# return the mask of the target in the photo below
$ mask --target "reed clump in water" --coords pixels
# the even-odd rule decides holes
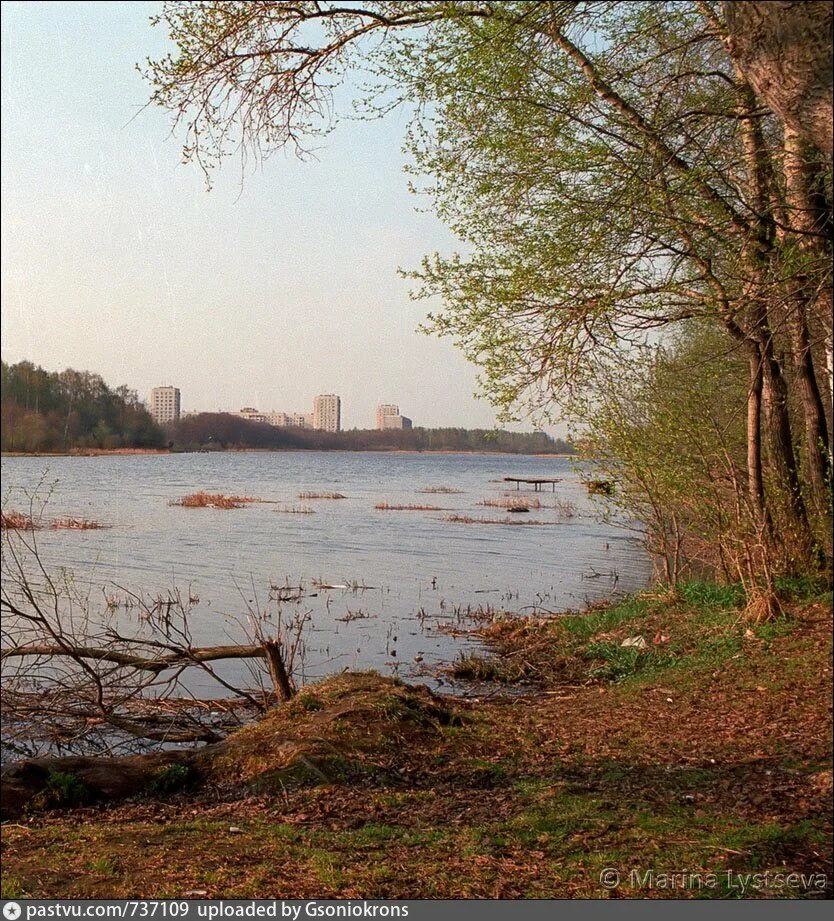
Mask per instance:
[[[478,504],[487,507],[495,507],[515,510],[520,509],[528,510],[532,508],[539,509],[543,507],[541,501],[537,498],[526,498],[521,499],[508,496],[503,497],[489,498],[482,499]]]
[[[170,502],[169,504],[186,508],[210,508],[227,509],[240,508],[247,504],[262,501],[257,498],[246,496],[215,494],[199,491]]]
[[[303,505],[294,505],[292,506],[284,506],[276,509],[277,512],[288,514],[299,514],[304,515],[313,514],[316,512],[312,507]]]
[[[494,518],[474,517],[463,515],[452,514],[443,517],[441,520],[448,522],[466,524],[488,524],[511,525],[544,525],[549,523],[545,521],[522,518],[514,518],[510,517],[502,518]]]
[[[298,498],[302,500],[311,500],[324,499],[335,500],[348,498],[341,493],[328,491],[316,492],[308,491],[299,494]]]
[[[374,507],[378,510],[401,511],[443,511],[444,509],[438,506],[429,504],[393,504],[386,502],[379,502]]]
[[[98,529],[105,526],[94,520],[74,517],[61,517],[54,519],[47,523],[36,521],[28,515],[15,511],[10,511],[0,514],[0,525],[2,529],[15,530],[25,530],[29,531],[46,527],[52,530],[89,530]]]
[[[99,529],[105,526],[98,522],[90,519],[71,517],[55,518],[50,524],[50,529],[57,530],[90,530]]]
[[[449,495],[458,494],[463,494],[464,491],[456,488],[440,485],[442,486],[431,486],[416,490],[420,493],[427,494],[445,494]]]
[[[32,518],[26,514],[14,511],[0,513],[0,528],[12,530],[33,530],[40,526],[34,522]]]

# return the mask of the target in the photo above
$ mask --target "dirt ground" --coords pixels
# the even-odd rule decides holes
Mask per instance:
[[[759,627],[746,624],[731,590],[691,584],[677,598],[643,595],[582,614],[544,621],[500,622],[483,630],[496,655],[458,665],[498,681],[524,681],[524,694],[467,702],[443,699],[372,674],[343,675],[306,689],[289,705],[235,735],[199,777],[167,770],[130,800],[83,803],[84,785],[55,774],[52,793],[3,826],[3,897],[425,897],[832,897],[831,598],[808,589],[794,592],[785,618]],[[69,786],[80,794],[72,804],[59,801]]]

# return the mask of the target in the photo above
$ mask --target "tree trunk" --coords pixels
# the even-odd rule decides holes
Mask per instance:
[[[280,698],[284,701],[289,701],[295,694],[295,689],[289,676],[284,659],[282,646],[279,641],[269,640],[262,643],[273,684]]]
[[[830,158],[834,147],[832,140],[834,101],[832,94],[832,12],[834,8],[830,0],[806,0],[802,2],[784,2],[780,0],[731,0],[722,4],[729,32],[728,51],[753,87],[757,95],[792,128]]]
[[[766,509],[761,446],[763,375],[761,350],[754,340],[747,340],[747,345],[750,379],[747,400],[747,457],[748,491],[756,526],[764,535],[765,543],[769,543],[770,531],[769,517]]]
[[[805,429],[806,452],[815,508],[822,517],[826,534],[831,535],[831,490],[832,482],[830,433],[812,351],[809,316],[816,314],[826,339],[830,338],[831,285],[829,276],[821,291],[816,280],[830,265],[830,247],[827,233],[830,222],[826,204],[818,190],[819,166],[807,144],[797,132],[788,127],[785,131],[785,149],[784,166],[786,186],[786,197],[791,228],[799,233],[796,247],[800,261],[800,270],[791,282],[788,322]]]
[[[786,493],[786,508],[794,533],[794,548],[807,560],[813,540],[812,532],[805,505],[793,441],[792,428],[788,404],[788,391],[780,361],[775,357],[772,335],[766,326],[761,332],[760,344],[762,359],[764,416],[769,452],[782,486]]]

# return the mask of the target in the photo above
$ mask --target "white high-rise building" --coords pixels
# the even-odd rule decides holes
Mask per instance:
[[[179,420],[181,413],[181,397],[179,388],[171,386],[155,387],[150,391],[149,412],[156,422],[161,425],[169,424]]]
[[[340,398],[334,394],[323,394],[315,397],[313,403],[313,429],[331,432],[339,432],[341,428],[340,405]]]
[[[381,404],[377,406],[376,413],[376,430],[382,430],[388,427],[385,421],[387,417],[395,417],[399,415],[399,407],[395,404]]]

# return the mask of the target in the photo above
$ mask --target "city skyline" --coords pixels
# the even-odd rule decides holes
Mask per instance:
[[[343,431],[341,423],[342,401],[338,394],[318,394],[312,398],[312,412],[308,413],[246,406],[239,409],[219,408],[215,409],[195,408],[181,411],[181,391],[171,384],[152,388],[145,404],[156,422],[164,424],[184,418],[210,413],[233,415],[251,421],[259,422],[279,427],[293,427],[329,431]],[[356,425],[352,428],[369,430],[408,429],[413,428],[413,419],[400,413],[399,403],[380,403],[376,406],[373,426]]]
[[[308,160],[277,156],[243,175],[239,164],[227,163],[208,193],[199,169],[181,165],[180,137],[171,137],[167,114],[146,105],[149,92],[134,64],[169,50],[165,35],[147,21],[161,6],[158,2],[126,4],[4,4],[3,57],[3,156],[2,357],[9,362],[28,359],[53,371],[71,367],[94,370],[116,385],[126,383],[145,394],[174,369],[188,407],[302,405],[310,392],[339,392],[345,403],[345,427],[373,418],[377,394],[396,392],[415,417],[431,426],[493,427],[497,414],[486,402],[475,398],[476,372],[451,342],[419,334],[416,328],[437,302],[413,303],[399,269],[415,269],[425,253],[456,250],[460,245],[435,217],[417,210],[403,171],[402,132],[408,113],[404,109],[377,123],[344,122]],[[46,55],[51,61],[48,75],[30,64]]]

